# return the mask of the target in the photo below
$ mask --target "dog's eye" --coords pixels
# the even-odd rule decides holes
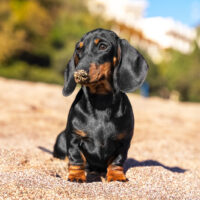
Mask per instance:
[[[107,45],[103,43],[102,42],[99,46],[99,50],[103,50],[107,49]]]

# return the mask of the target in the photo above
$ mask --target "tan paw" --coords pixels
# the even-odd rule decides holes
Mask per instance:
[[[69,166],[69,170],[68,181],[73,182],[77,182],[81,183],[86,182],[86,178],[85,171],[82,166]]]
[[[108,182],[115,181],[119,181],[124,182],[128,181],[128,180],[125,175],[123,171],[123,167],[110,165],[107,169],[107,173],[106,178]]]

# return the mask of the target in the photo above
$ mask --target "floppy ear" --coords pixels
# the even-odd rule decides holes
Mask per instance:
[[[118,52],[119,56],[118,54],[119,63],[115,70],[114,74],[115,88],[116,86],[118,90],[120,90],[124,92],[132,92],[141,86],[145,79],[148,71],[148,65],[143,57],[134,47],[129,44],[127,40],[123,39],[119,39]]]
[[[69,96],[74,90],[76,86],[76,83],[74,79],[75,63],[76,62],[75,59],[76,55],[75,52],[73,56],[68,63],[66,68],[64,72],[64,87],[62,92],[64,96]]]

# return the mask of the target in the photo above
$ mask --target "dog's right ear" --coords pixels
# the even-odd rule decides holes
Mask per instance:
[[[149,68],[147,63],[144,58],[134,47],[129,44],[127,40],[123,39],[119,39],[118,48],[118,66],[115,67],[114,76],[114,80],[115,88],[123,92],[132,92],[141,86],[145,79]]]
[[[76,86],[76,83],[74,79],[75,63],[77,59],[77,56],[75,52],[74,51],[74,55],[73,56],[68,63],[66,68],[64,72],[64,87],[62,92],[63,94],[63,96],[69,96],[74,90]]]

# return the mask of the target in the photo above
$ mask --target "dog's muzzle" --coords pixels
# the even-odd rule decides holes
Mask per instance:
[[[84,70],[79,70],[75,72],[74,71],[74,76],[75,82],[80,84],[84,84],[88,83],[89,79],[88,73]]]

